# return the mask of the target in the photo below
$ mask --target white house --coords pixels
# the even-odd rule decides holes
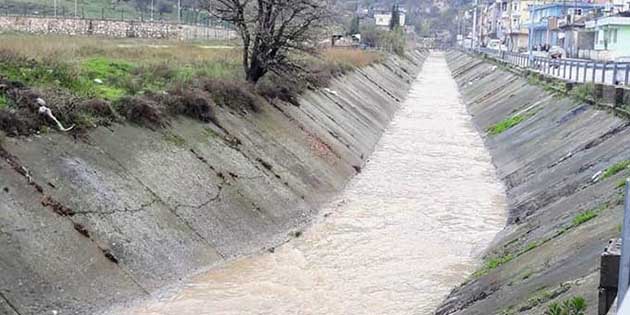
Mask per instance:
[[[378,27],[389,27],[391,22],[392,16],[392,15],[391,11],[381,10],[379,10],[374,12],[374,16],[375,24]],[[400,25],[404,26],[405,25],[406,17],[406,13],[402,8],[399,12],[400,20]]]

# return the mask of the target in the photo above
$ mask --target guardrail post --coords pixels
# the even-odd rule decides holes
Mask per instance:
[[[592,80],[592,81],[594,84],[596,79],[596,75],[597,63],[595,62],[593,62]]]
[[[630,179],[626,180],[625,195],[624,218],[622,228],[622,234],[621,257],[619,267],[618,303],[618,305],[621,305],[628,289],[628,286],[630,282]]]
[[[607,61],[602,64],[602,82],[600,83],[604,84],[606,83],[605,78],[605,74],[607,69],[608,61]]]
[[[563,70],[562,77],[564,79],[566,79],[567,61],[563,60],[562,62],[563,66]]]
[[[618,84],[617,80],[618,68],[618,63],[616,62],[614,62],[613,70],[613,74],[612,83],[613,85],[617,85]]]
[[[583,79],[583,83],[586,83],[587,77],[588,63],[586,62],[584,62],[584,66]]]
[[[569,80],[572,80],[573,66],[573,61],[570,61],[569,64]]]
[[[625,66],[625,74],[624,85],[628,85],[629,83],[630,68],[630,64],[626,63]]]

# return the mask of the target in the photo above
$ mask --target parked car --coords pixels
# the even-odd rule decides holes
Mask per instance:
[[[493,39],[489,41],[487,47],[491,49],[499,50],[503,51],[507,51],[507,46],[503,45],[499,39]]]

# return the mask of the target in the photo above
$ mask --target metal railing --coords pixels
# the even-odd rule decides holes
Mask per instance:
[[[622,62],[600,61],[581,59],[555,59],[547,57],[533,56],[531,60],[527,53],[521,53],[498,50],[486,48],[478,48],[475,52],[485,54],[490,57],[524,68],[528,68],[557,78],[569,81],[581,83],[599,83],[613,85],[629,85],[630,81],[630,62]]]

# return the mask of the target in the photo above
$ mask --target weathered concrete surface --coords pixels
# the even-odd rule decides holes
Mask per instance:
[[[237,113],[225,108],[217,108],[220,127],[179,119],[167,130],[153,131],[129,125],[117,125],[92,131],[86,140],[75,140],[61,134],[48,134],[26,139],[6,139],[0,152],[0,313],[37,314],[92,314],[117,303],[124,303],[146,295],[159,288],[226,259],[275,246],[287,239],[287,232],[308,223],[320,204],[339,191],[364,163],[407,92],[424,59],[424,53],[414,53],[408,58],[391,58],[383,64],[372,66],[335,80],[329,90],[304,94],[299,107],[281,103],[266,107],[259,113]]]
[[[583,296],[589,303],[587,314],[596,314],[599,258],[609,239],[617,236],[622,214],[620,181],[629,175],[628,169],[606,179],[593,180],[599,172],[620,161],[630,159],[630,133],[629,122],[606,112],[567,98],[552,96],[540,87],[529,85],[526,79],[459,52],[451,52],[448,57],[451,69],[460,87],[460,91],[480,132],[486,135],[486,144],[492,155],[500,177],[506,184],[509,206],[508,225],[487,254],[488,258],[510,256],[511,260],[480,276],[472,276],[468,282],[453,291],[436,314],[543,314],[548,304],[575,296]],[[485,131],[491,126],[518,113],[525,113],[526,120],[498,135],[490,135]],[[594,210],[598,217],[581,224],[574,224],[574,217],[589,210]]]

